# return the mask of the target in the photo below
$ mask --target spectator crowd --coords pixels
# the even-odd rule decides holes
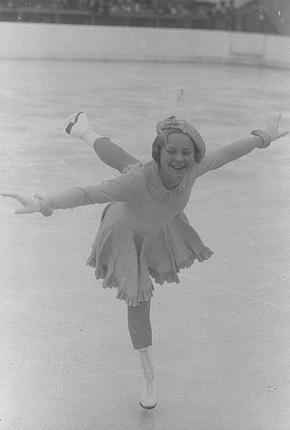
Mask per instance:
[[[255,31],[285,34],[289,34],[290,16],[290,0],[282,0],[286,4],[283,16],[277,16],[272,12],[273,7],[272,0],[264,0],[264,9],[259,0],[250,0],[242,7],[237,8],[234,0],[220,0],[217,4],[215,1],[201,0],[0,0],[0,21],[14,19],[9,11],[17,10],[17,16],[22,18],[25,14],[24,20],[35,22],[39,19],[43,22],[68,22],[78,23],[118,25],[126,25],[173,26],[227,30]],[[55,18],[47,18],[51,14],[55,12]],[[266,10],[266,3],[270,8],[270,12]],[[44,21],[49,19],[53,21]],[[80,18],[86,16],[88,18]]]
[[[92,11],[96,13],[105,13],[109,15],[120,14],[149,14],[180,16],[190,16],[197,8],[194,0],[193,1],[171,0],[0,0],[0,6],[3,7],[13,8],[18,7],[28,7],[48,9],[64,9],[85,10]],[[227,10],[233,6],[234,0],[228,0],[228,5],[226,1],[221,1],[219,5],[216,8],[217,13],[222,14],[227,13]],[[208,5],[204,1],[204,10],[208,9]],[[198,6],[202,8],[202,0]]]

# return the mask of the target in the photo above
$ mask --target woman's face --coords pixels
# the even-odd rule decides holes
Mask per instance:
[[[171,133],[168,137],[167,144],[161,148],[160,157],[160,165],[163,170],[171,176],[183,177],[187,171],[193,168],[195,161],[195,152],[194,145],[192,141],[189,136],[183,133]]]

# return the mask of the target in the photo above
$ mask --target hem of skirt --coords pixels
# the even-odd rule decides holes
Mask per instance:
[[[116,298],[120,300],[124,300],[129,306],[134,307],[139,306],[141,302],[148,301],[153,297],[153,293],[151,289],[147,291],[139,291],[137,297],[133,297],[123,288],[119,289],[117,285],[118,291]]]
[[[106,281],[105,279],[106,273],[100,273],[100,274],[94,273],[97,280],[103,279],[102,286],[104,289],[109,288],[111,289],[116,288],[118,291],[116,298],[125,301],[127,305],[134,307],[139,306],[141,302],[148,301],[153,297],[153,293],[154,289],[153,285],[151,283],[151,288],[144,291],[140,291],[134,296],[127,291],[126,287],[121,287],[118,281],[114,280]]]
[[[149,267],[148,269],[151,276],[153,277],[155,282],[161,285],[162,285],[166,282],[167,283],[180,283],[179,277],[178,277],[177,273],[179,273],[180,269],[187,268],[194,264],[194,260],[197,260],[197,256],[196,255],[192,255],[185,260],[180,263],[176,266],[176,271],[170,271],[161,273],[156,271],[155,269]]]
[[[143,291],[139,291],[137,297],[132,297],[124,287],[121,287],[117,280],[113,281],[112,280],[107,283],[105,280],[106,274],[104,270],[101,268],[98,274],[95,270],[95,276],[97,280],[103,279],[103,288],[118,288],[118,293],[116,297],[120,300],[124,300],[129,306],[138,306],[142,301],[146,301],[150,300],[153,296],[154,288],[152,284],[150,290]],[[198,260],[197,254],[192,254],[185,260],[176,265],[176,270],[161,273],[157,271],[152,267],[148,267],[149,274],[154,280],[156,284],[162,285],[166,282],[167,283],[180,283],[180,280],[177,274],[179,273],[181,269],[187,268],[193,265],[196,259]],[[87,261],[87,265],[96,269],[96,265],[92,258]]]

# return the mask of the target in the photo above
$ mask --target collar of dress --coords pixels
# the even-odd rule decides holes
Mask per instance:
[[[154,199],[159,200],[164,200],[180,195],[184,194],[185,190],[185,182],[186,174],[185,176],[180,184],[176,187],[174,189],[168,190],[162,183],[159,176],[157,163],[155,161],[151,161],[144,166],[144,170],[146,186],[149,191]]]

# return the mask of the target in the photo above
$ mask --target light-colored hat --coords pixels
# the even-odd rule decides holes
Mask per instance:
[[[192,140],[196,146],[198,152],[196,155],[196,160],[198,163],[205,157],[206,151],[206,147],[203,139],[199,133],[192,125],[188,123],[184,120],[177,120],[175,116],[170,117],[158,122],[156,125],[156,130],[158,135],[161,135],[164,130],[171,129],[176,129],[188,135]]]

